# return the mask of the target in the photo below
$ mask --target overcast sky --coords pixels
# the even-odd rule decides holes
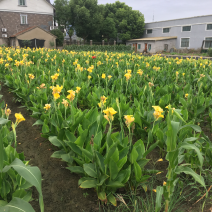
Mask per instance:
[[[133,8],[133,10],[138,10],[142,13],[144,14],[145,22],[148,23],[153,21],[153,12],[154,14],[154,21],[158,21],[174,19],[182,18],[187,17],[199,16],[204,15],[208,15],[212,14],[212,0],[120,0],[120,2],[124,2],[129,6]],[[98,0],[99,5],[100,4],[113,3],[117,0]],[[55,0],[51,0],[52,4]]]

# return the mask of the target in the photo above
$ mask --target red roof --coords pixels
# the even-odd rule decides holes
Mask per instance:
[[[34,27],[29,27],[11,36],[9,37],[17,37],[17,36],[22,34],[26,32],[31,30],[32,29],[36,28],[38,26],[32,26]]]
[[[49,32],[43,29],[38,26],[31,26],[33,27],[29,27],[9,37],[16,37],[29,31],[35,28],[39,28],[49,34],[57,38],[58,37]]]

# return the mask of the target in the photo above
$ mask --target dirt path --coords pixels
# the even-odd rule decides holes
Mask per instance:
[[[26,160],[30,160],[30,165],[37,166],[40,168],[42,175],[43,182],[42,183],[42,188],[44,199],[45,208],[45,212],[93,212],[98,211],[98,205],[96,193],[90,189],[85,190],[78,188],[78,182],[79,176],[72,174],[69,170],[65,169],[66,164],[57,159],[51,158],[53,152],[52,148],[54,147],[48,141],[40,136],[41,128],[37,126],[32,126],[36,120],[30,116],[30,112],[25,108],[18,108],[22,106],[19,102],[15,103],[13,94],[9,92],[8,88],[3,86],[0,92],[3,96],[3,99],[11,110],[12,114],[11,113],[10,118],[14,123],[15,119],[14,114],[21,112],[24,117],[25,117],[26,121],[20,123],[17,128],[18,152],[24,152]],[[40,212],[38,201],[35,201],[38,197],[36,189],[34,189],[33,196],[35,200],[31,203],[36,212]]]

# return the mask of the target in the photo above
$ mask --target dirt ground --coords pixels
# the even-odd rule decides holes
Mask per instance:
[[[45,212],[94,212],[99,210],[98,201],[97,196],[94,190],[90,189],[82,189],[78,188],[78,184],[79,176],[71,173],[70,171],[66,169],[66,163],[62,162],[58,159],[53,158],[49,157],[55,152],[52,150],[53,146],[46,139],[41,137],[41,129],[37,126],[32,126],[36,120],[30,116],[30,112],[25,108],[19,108],[22,106],[19,102],[15,102],[13,94],[8,92],[10,91],[7,88],[3,86],[0,94],[3,95],[3,99],[10,109],[11,109],[12,113],[9,118],[15,123],[15,118],[14,114],[21,112],[24,117],[25,117],[26,121],[20,123],[17,128],[17,137],[18,145],[17,152],[24,152],[26,160],[30,160],[30,165],[34,166],[38,166],[41,171],[42,175],[42,188],[45,208]],[[38,200],[38,194],[35,188],[33,190],[33,195],[34,201],[30,202],[36,212],[40,212],[39,204]]]

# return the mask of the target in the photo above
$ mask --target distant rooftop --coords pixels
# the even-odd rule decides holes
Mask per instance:
[[[162,22],[171,21],[178,20],[187,19],[196,18],[203,17],[212,16],[212,14],[210,15],[196,16],[183,18],[175,19],[167,20],[161,21],[157,21],[145,23],[145,24],[154,23]]]

